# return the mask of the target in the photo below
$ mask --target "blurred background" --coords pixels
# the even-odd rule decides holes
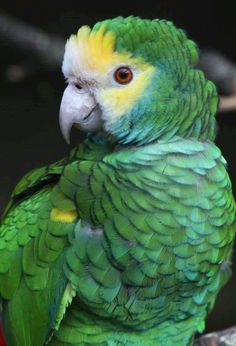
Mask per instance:
[[[156,0],[154,4],[146,0],[134,3],[119,1],[107,3],[99,1],[74,1],[68,0],[61,3],[49,1],[29,1],[25,0],[5,1],[0,1],[0,117],[1,121],[0,152],[0,207],[2,211],[14,186],[23,174],[32,169],[55,161],[67,154],[71,148],[65,143],[60,132],[58,122],[58,113],[62,94],[65,86],[60,67],[65,39],[72,33],[76,33],[80,26],[85,24],[92,25],[99,20],[120,15],[126,16],[131,14],[149,18],[164,18],[172,20],[176,25],[184,29],[192,39],[196,41],[203,50],[216,50],[222,54],[231,61],[236,63],[236,38],[235,7],[232,2],[214,1],[182,1]],[[234,259],[234,277],[220,294],[214,310],[208,319],[207,330],[218,330],[236,324],[236,253]],[[236,197],[236,153],[235,149],[236,133],[236,111],[219,113],[218,118],[219,128],[217,142],[228,162],[229,173],[233,183]],[[233,64],[229,64],[228,78],[231,84],[226,86],[218,83],[219,91],[225,94],[236,93],[236,69]],[[216,70],[224,66],[225,60],[210,60],[210,65],[208,60],[208,65]],[[71,147],[83,137],[78,132],[73,134],[73,138]],[[210,78],[213,71],[209,71]]]

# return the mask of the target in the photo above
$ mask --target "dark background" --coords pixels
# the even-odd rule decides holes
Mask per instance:
[[[31,57],[29,52],[22,51],[5,41],[0,41],[0,117],[1,121],[0,150],[0,209],[2,210],[7,201],[9,194],[18,180],[24,173],[33,168],[55,161],[67,153],[70,149],[65,143],[60,133],[58,123],[58,113],[60,101],[64,86],[64,81],[60,70],[47,70],[39,65],[35,71],[22,81],[17,83],[9,82],[6,77],[6,71],[10,65],[29,60],[37,65],[39,63]],[[92,25],[99,20],[120,15],[126,16],[132,14],[150,18],[164,18],[173,20],[176,25],[185,29],[188,34],[203,48],[213,48],[217,49],[236,62],[236,23],[235,19],[236,7],[228,1],[174,1],[160,0],[153,3],[142,1],[138,3],[116,1],[115,3],[106,4],[99,1],[65,1],[61,4],[51,1],[18,1],[0,2],[0,9],[48,32],[66,37],[76,32],[81,25],[86,24]],[[208,319],[207,330],[220,329],[236,324],[236,263],[234,263],[234,275],[231,281],[220,294],[215,309]],[[229,173],[233,182],[235,194],[236,168],[235,140],[236,136],[236,114],[230,113],[218,116],[219,130],[217,142],[228,162]],[[75,143],[79,140],[80,136],[74,134],[73,142]]]

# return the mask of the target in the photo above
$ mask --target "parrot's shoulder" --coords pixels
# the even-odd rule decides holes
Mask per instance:
[[[66,308],[73,297],[73,292],[63,276],[62,271],[63,252],[67,242],[67,236],[66,232],[73,228],[74,224],[64,222],[58,222],[50,218],[52,207],[50,196],[53,188],[59,180],[65,166],[75,159],[77,150],[73,150],[69,156],[59,161],[44,167],[38,168],[28,173],[19,181],[14,190],[0,226],[0,256],[3,260],[0,264],[0,311],[1,309],[1,298],[8,299],[9,305],[13,306],[13,310],[14,319],[20,309],[17,304],[25,306],[21,310],[25,309],[25,314],[28,315],[29,300],[34,307],[30,308],[32,321],[46,312],[43,325],[37,327],[32,322],[31,327],[35,336],[35,341],[38,337],[40,341],[45,338],[45,327],[50,330],[55,325],[59,325],[60,321],[64,314]],[[40,308],[34,301],[35,297],[32,292],[36,291],[42,302]],[[20,329],[29,328],[26,319],[21,324]],[[7,315],[7,311],[3,309],[3,316]],[[65,230],[63,234],[59,234],[61,229]],[[18,344],[24,344],[23,339]],[[50,318],[47,317],[50,309]],[[24,292],[22,297],[19,292]],[[31,344],[35,344],[33,340]]]
[[[107,160],[111,160],[114,165],[118,162],[123,162],[132,165],[133,163],[146,166],[146,162],[148,162],[150,166],[154,166],[159,158],[161,160],[165,157],[172,158],[170,157],[175,157],[176,161],[180,163],[183,162],[183,158],[188,157],[189,161],[187,168],[191,167],[194,160],[195,164],[193,165],[201,165],[201,163],[206,161],[213,160],[215,161],[219,159],[227,163],[223,158],[220,150],[214,143],[210,141],[206,141],[202,142],[194,139],[186,139],[175,137],[171,140],[166,141],[161,140],[156,143],[147,145],[142,147],[135,147],[128,150],[121,150],[112,154],[107,156]],[[191,161],[191,157],[195,159]],[[201,160],[196,160],[201,157]]]
[[[11,195],[10,200],[6,208],[4,213],[3,218],[6,216],[10,209],[19,203],[23,200],[30,197],[35,193],[39,191],[44,187],[50,184],[56,183],[58,180],[66,163],[66,158],[59,161],[50,165],[34,169],[24,175],[19,181],[15,187]]]
[[[71,152],[65,157],[60,160],[49,165],[34,169],[24,175],[19,181],[15,187],[10,197],[10,200],[4,212],[3,217],[4,218],[11,208],[18,204],[22,201],[30,197],[37,192],[38,192],[46,186],[51,184],[53,185],[57,183],[62,173],[65,166],[75,161],[88,160],[98,160],[106,154],[111,148],[105,143],[88,139],[86,140],[71,150]]]

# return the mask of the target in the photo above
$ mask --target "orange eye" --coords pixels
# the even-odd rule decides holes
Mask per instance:
[[[118,82],[120,84],[127,84],[132,80],[133,76],[132,70],[128,67],[121,67],[117,69],[114,74],[114,77],[117,83]]]

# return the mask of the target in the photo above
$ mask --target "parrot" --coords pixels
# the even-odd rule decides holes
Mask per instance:
[[[67,156],[57,162],[34,170],[26,174],[15,187],[3,216],[0,229],[0,280],[1,326],[7,346],[74,346],[91,345],[186,346],[193,345],[195,334],[204,332],[206,316],[212,310],[218,293],[231,277],[232,248],[235,235],[235,203],[225,158],[215,143],[217,128],[215,116],[218,105],[218,95],[215,85],[204,77],[204,73],[196,67],[198,60],[198,48],[196,43],[170,21],[163,19],[144,19],[134,16],[102,20],[91,27],[84,25],[66,41],[62,70],[67,84],[61,102],[59,117],[60,130],[68,144],[72,127],[87,134],[85,139],[74,147]]]

